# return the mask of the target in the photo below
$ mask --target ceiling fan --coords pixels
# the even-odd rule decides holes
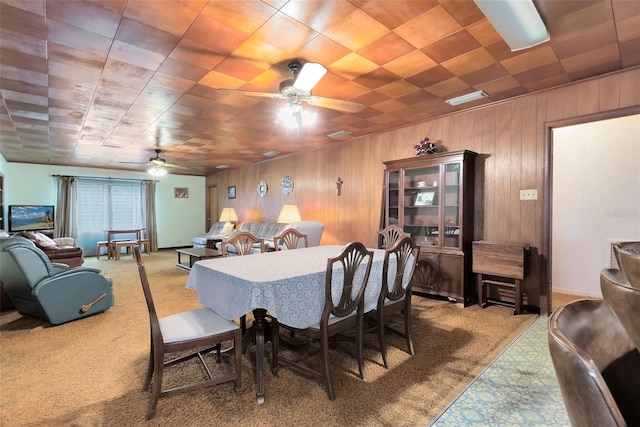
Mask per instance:
[[[140,164],[146,164],[150,166],[149,173],[155,176],[162,176],[166,174],[165,167],[186,169],[185,167],[173,164],[167,163],[165,159],[160,157],[160,153],[164,150],[158,149],[154,149],[155,157],[149,158],[149,162],[121,162],[119,163]]]
[[[301,103],[305,102],[311,105],[351,113],[359,112],[364,108],[363,104],[344,100],[315,96],[311,94],[311,90],[317,84],[327,71],[325,67],[318,63],[307,62],[302,67],[299,61],[294,61],[288,64],[289,71],[293,74],[293,78],[282,81],[279,86],[279,93],[262,92],[219,88],[217,90],[222,92],[235,93],[248,96],[266,97],[277,99],[285,99],[289,101],[289,106],[293,108],[296,112],[301,112]]]

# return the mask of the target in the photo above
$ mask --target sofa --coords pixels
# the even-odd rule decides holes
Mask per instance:
[[[193,248],[205,248],[209,246],[213,242],[223,240],[225,237],[224,232],[224,228],[225,222],[215,222],[206,233],[201,233],[192,238]]]
[[[220,251],[224,241],[229,239],[236,231],[247,231],[256,237],[265,240],[265,245],[268,251],[273,249],[274,239],[280,235],[286,228],[291,227],[308,236],[308,242],[309,246],[319,246],[324,228],[324,224],[320,222],[311,220],[290,223],[290,225],[273,222],[248,222],[242,223],[238,229],[232,231],[231,235],[225,238],[223,241],[216,244],[216,248]],[[230,254],[235,252],[235,248],[227,245],[227,250]],[[255,244],[254,252],[259,252],[259,244]],[[286,247],[281,243],[278,248],[286,250]],[[302,240],[299,244],[305,244]]]
[[[74,245],[74,239],[70,237],[65,237],[53,239],[40,232],[23,231],[16,234],[31,241],[40,249],[44,252],[51,262],[65,264],[71,267],[76,267],[82,265],[84,261],[82,248]]]

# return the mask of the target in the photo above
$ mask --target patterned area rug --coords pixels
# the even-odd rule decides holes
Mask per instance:
[[[430,425],[434,427],[463,426],[570,426],[560,390],[549,353],[547,342],[547,317],[540,317],[468,386],[468,388],[443,411]]]

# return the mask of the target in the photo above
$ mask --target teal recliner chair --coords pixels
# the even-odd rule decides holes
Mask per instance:
[[[100,270],[88,267],[71,268],[65,264],[52,263],[42,250],[26,239],[18,237],[0,239],[0,279],[13,304],[19,313],[36,317],[56,325],[92,315],[106,310],[114,305],[114,299],[111,279],[100,274]]]

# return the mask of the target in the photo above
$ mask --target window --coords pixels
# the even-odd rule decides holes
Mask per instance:
[[[77,179],[77,220],[78,234],[91,233],[108,229],[132,229],[145,227],[145,199],[144,188],[141,182],[133,181],[101,180],[89,179]]]

